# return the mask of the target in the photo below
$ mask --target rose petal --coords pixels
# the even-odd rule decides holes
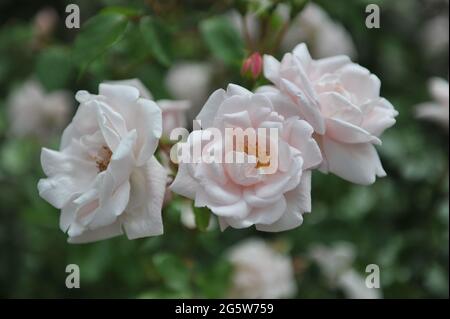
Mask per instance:
[[[357,184],[365,185],[369,185],[375,182],[376,176],[381,177],[387,176],[383,168],[375,148],[372,144],[365,143],[363,144],[345,144],[336,142],[329,138],[323,137],[321,145],[322,144],[323,153],[325,160],[322,167],[323,171],[329,171],[344,179]]]
[[[167,172],[153,156],[149,162],[140,170],[133,174],[131,181],[132,185],[131,190],[132,195],[129,206],[127,208],[127,213],[123,218],[123,226],[128,238],[133,239],[144,237],[161,235],[163,232],[163,226],[161,212],[166,186],[167,176]],[[138,192],[145,192],[139,196]]]

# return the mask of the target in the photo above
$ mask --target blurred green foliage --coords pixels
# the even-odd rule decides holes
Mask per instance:
[[[36,184],[43,175],[38,160],[42,142],[32,138],[13,138],[8,134],[7,99],[12,90],[34,76],[50,91],[65,88],[74,92],[82,88],[95,92],[100,81],[139,77],[156,98],[171,98],[163,81],[172,62],[180,60],[211,61],[217,66],[211,89],[233,82],[251,87],[239,74],[239,66],[249,49],[242,38],[223,16],[232,6],[246,11],[249,1],[127,1],[123,0],[33,1],[25,10],[21,0],[0,2],[0,297],[127,297],[150,298],[181,297],[226,297],[232,269],[224,257],[230,246],[248,237],[260,236],[286,247],[287,252],[304,265],[297,273],[298,298],[341,298],[343,293],[329,286],[317,267],[309,261],[307,253],[311,244],[349,241],[357,247],[357,269],[363,274],[366,264],[380,264],[383,295],[387,298],[448,297],[449,210],[448,205],[448,133],[431,123],[421,122],[414,118],[412,106],[430,99],[426,85],[431,76],[448,77],[448,50],[433,58],[426,54],[417,32],[427,20],[449,8],[438,0],[433,7],[420,0],[387,1],[383,0],[317,1],[331,16],[349,29],[358,49],[358,62],[367,67],[382,79],[382,94],[391,101],[400,112],[397,124],[384,135],[380,153],[388,176],[367,187],[352,185],[334,176],[315,172],[313,178],[313,211],[301,227],[288,232],[273,234],[248,230],[205,231],[210,217],[198,209],[195,213],[200,230],[189,230],[180,223],[180,198],[176,197],[163,212],[165,231],[164,236],[130,241],[123,237],[86,245],[69,245],[58,227],[59,212],[37,196]],[[56,8],[61,17],[54,35],[38,45],[33,30],[33,15],[46,4]],[[70,2],[79,3],[84,23],[80,31],[64,29],[65,5]],[[366,29],[364,8],[370,2],[382,6],[381,29]],[[81,288],[70,290],[65,287],[65,266],[71,263],[79,264],[81,271]],[[45,147],[57,147],[57,137],[45,143]],[[285,1],[294,3],[301,9],[304,1]]]

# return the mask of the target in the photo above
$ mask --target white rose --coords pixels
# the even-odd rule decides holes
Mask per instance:
[[[76,99],[81,103],[70,125],[64,131],[59,152],[43,148],[41,156],[42,167],[48,178],[39,180],[38,187],[40,196],[56,207],[61,209],[60,227],[64,232],[68,232],[70,242],[74,243],[87,242],[104,239],[122,234],[124,230],[129,239],[163,234],[163,227],[161,216],[161,208],[165,190],[167,174],[165,169],[159,164],[153,155],[162,131],[161,111],[153,101],[139,97],[139,91],[131,86],[108,84],[100,84],[99,95],[92,95],[85,91],[77,92]]]
[[[232,286],[230,294],[231,298],[285,298],[292,297],[297,291],[292,261],[289,257],[277,252],[260,239],[251,239],[239,244],[231,250],[228,256],[230,261],[234,268],[232,280]]]

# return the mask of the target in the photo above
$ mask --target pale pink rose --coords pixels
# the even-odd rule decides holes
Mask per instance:
[[[139,91],[132,86],[108,84],[100,84],[99,95],[92,95],[85,91],[79,91],[75,98],[81,103],[72,121],[64,131],[59,152],[43,148],[41,155],[41,161],[44,172],[48,178],[39,180],[38,187],[40,196],[57,208],[61,209],[60,228],[69,235],[69,242],[76,243],[95,241],[126,233],[129,239],[162,234],[163,230],[161,215],[161,208],[166,186],[166,170],[161,166],[153,155],[157,147],[162,130],[161,110],[153,101],[139,97]]]
[[[8,100],[8,106],[10,125],[10,133],[14,136],[20,137],[29,136],[37,137],[43,140],[47,139],[55,133],[59,134],[62,129],[68,122],[72,107],[72,103],[68,92],[64,91],[56,91],[49,93],[45,92],[40,83],[34,80],[30,80],[13,92],[11,96]]]
[[[169,139],[171,131],[175,128],[183,127],[183,128],[187,126],[186,113],[191,107],[191,102],[187,100],[171,100],[165,99],[156,101],[162,112],[163,134],[164,138]],[[147,99],[153,100],[153,96],[151,93],[139,79],[127,79],[129,80],[111,81],[108,83],[119,84],[132,86],[138,89],[141,97]]]
[[[193,146],[200,145],[204,153],[221,150],[223,156],[238,153],[246,159],[246,164],[228,163],[214,161],[208,164],[205,160],[198,163],[188,163],[181,161],[178,173],[171,187],[174,192],[195,200],[195,206],[200,207],[207,206],[218,218],[222,230],[229,226],[236,228],[244,228],[256,225],[257,230],[268,231],[281,231],[295,228],[302,223],[302,214],[311,210],[310,193],[311,169],[319,165],[322,159],[319,148],[312,137],[313,129],[307,122],[294,117],[286,120],[274,111],[274,106],[268,98],[261,94],[255,94],[239,86],[230,84],[226,91],[221,89],[212,94],[198,116],[204,131],[212,132],[213,128],[220,129],[222,133],[226,128],[240,128],[244,130],[248,128],[275,128],[278,133],[278,139],[269,141],[271,145],[278,144],[278,154],[270,154],[279,161],[277,170],[269,173],[266,160],[259,158],[249,145],[230,150],[225,147],[224,138],[212,140],[205,145],[202,140],[202,131],[195,131],[190,134],[186,145]]]
[[[432,102],[422,103],[416,106],[416,114],[418,118],[431,120],[436,122],[442,125],[448,129],[449,127],[449,84],[446,80],[439,78],[435,78],[430,81],[429,86],[429,90],[434,101]]]
[[[351,62],[347,56],[339,56],[317,60],[312,59],[305,44],[299,44],[292,53],[286,54],[280,62],[271,56],[264,56],[264,72],[266,77],[275,84],[276,88],[272,87],[264,87],[258,91],[263,92],[268,97],[273,100],[278,112],[286,117],[297,116],[307,121],[315,129],[315,137],[321,148],[323,157],[323,162],[320,168],[323,172],[331,172],[349,181],[364,185],[371,184],[376,180],[376,176],[381,177],[386,175],[374,145],[381,145],[379,137],[386,129],[394,125],[397,112],[388,101],[380,96],[380,80],[366,69],[357,64]]]
[[[288,256],[278,252],[262,240],[256,239],[250,239],[236,245],[228,254],[228,259],[233,267],[232,285],[229,295],[232,298],[288,298],[294,296],[297,290],[292,259]]]

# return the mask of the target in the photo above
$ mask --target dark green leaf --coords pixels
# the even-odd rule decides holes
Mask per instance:
[[[51,91],[52,90],[64,88],[67,84],[72,72],[72,66],[69,54],[69,52],[63,48],[55,47],[43,52],[38,56],[36,68],[36,72],[39,79],[46,89]]]
[[[184,291],[188,289],[189,283],[189,271],[180,259],[174,255],[162,253],[154,256],[153,261],[156,268],[158,272],[161,276],[168,287],[176,291]]]
[[[202,297],[211,298],[223,298],[226,293],[231,282],[232,268],[231,264],[225,260],[221,259],[214,264],[203,271],[199,272],[199,276],[197,280],[197,284],[202,292]]]
[[[146,44],[152,54],[157,61],[166,66],[170,65],[170,60],[168,50],[166,46],[170,41],[164,40],[162,34],[163,30],[159,26],[155,19],[151,17],[146,17],[141,20],[140,25],[140,29],[143,40]]]
[[[142,12],[138,9],[127,7],[115,6],[111,6],[113,7],[107,7],[102,10],[101,11],[102,14],[111,14],[111,13],[115,14],[119,14],[125,16],[132,17],[139,16],[141,13]]]
[[[115,13],[110,13],[108,14],[102,14],[95,16],[87,21],[83,27],[75,42],[73,56],[75,62],[82,67],[86,67],[91,62],[107,51],[113,44],[119,40],[126,30],[128,23],[127,19],[124,15]]]

